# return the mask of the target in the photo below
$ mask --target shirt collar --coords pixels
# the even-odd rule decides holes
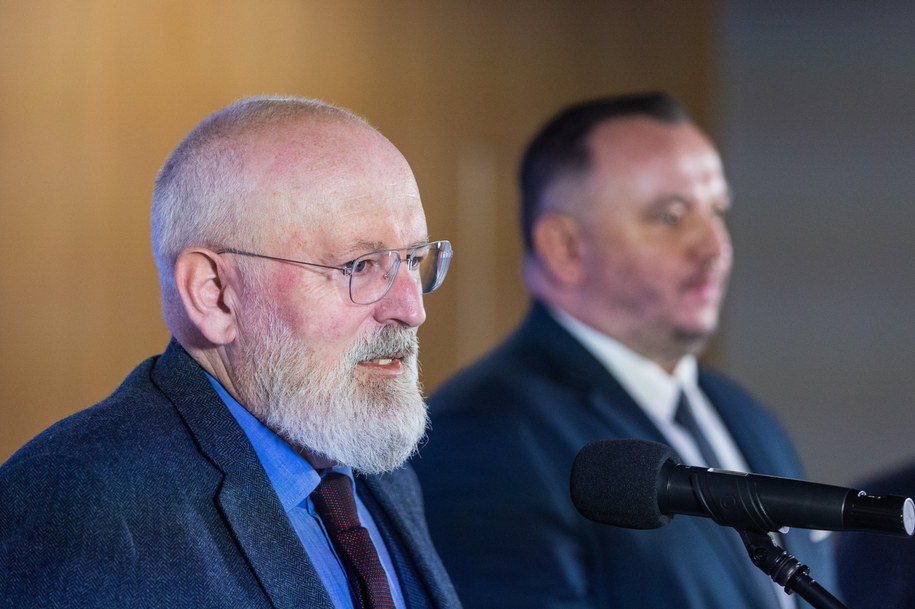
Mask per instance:
[[[242,428],[252,445],[286,512],[296,507],[302,506],[320,482],[321,474],[287,442],[267,427],[238,402],[215,378],[207,374],[208,379],[232,415]],[[351,468],[344,466],[336,466],[323,472],[325,474],[332,471],[342,473],[352,480],[353,476]]]
[[[654,417],[669,421],[673,419],[681,387],[697,387],[698,365],[695,356],[687,355],[678,362],[673,374],[669,374],[656,363],[642,356],[618,341],[587,325],[561,310],[550,309],[551,315],[599,361],[610,371],[639,406]]]

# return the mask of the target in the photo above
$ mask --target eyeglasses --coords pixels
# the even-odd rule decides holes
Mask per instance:
[[[390,289],[402,262],[406,262],[406,269],[415,274],[423,294],[431,293],[441,285],[447,273],[453,253],[451,243],[443,240],[410,247],[371,252],[360,256],[340,266],[333,266],[269,256],[230,248],[219,249],[216,254],[233,254],[330,269],[339,270],[349,278],[349,297],[354,304],[372,304],[382,299]],[[405,257],[401,258],[400,252],[407,252]]]

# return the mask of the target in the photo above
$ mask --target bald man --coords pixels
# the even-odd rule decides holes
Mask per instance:
[[[153,195],[152,242],[159,273],[164,319],[174,338],[163,353],[140,364],[109,398],[52,426],[16,453],[0,470],[0,596],[12,607],[267,607],[345,609],[354,607],[457,608],[460,604],[428,537],[416,476],[404,463],[425,433],[427,413],[418,386],[416,329],[426,320],[422,297],[442,284],[452,253],[448,241],[430,241],[418,189],[407,161],[385,137],[349,111],[307,98],[265,97],[242,100],[206,118],[179,144],[159,172]]]

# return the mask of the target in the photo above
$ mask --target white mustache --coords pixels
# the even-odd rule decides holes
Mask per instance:
[[[347,359],[352,363],[393,356],[407,359],[415,357],[418,352],[418,339],[414,330],[406,328],[394,327],[384,327],[374,334],[362,339],[350,349]]]

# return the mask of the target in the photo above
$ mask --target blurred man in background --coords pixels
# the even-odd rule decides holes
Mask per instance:
[[[524,278],[534,300],[526,321],[503,344],[442,386],[430,401],[433,433],[413,463],[423,483],[432,535],[466,605],[475,609],[512,607],[577,608],[779,609],[798,605],[752,565],[736,532],[706,519],[681,517],[658,530],[636,531],[592,523],[577,513],[569,498],[569,475],[574,456],[589,441],[618,438],[640,438],[672,445],[687,463],[799,478],[804,474],[788,437],[773,416],[735,383],[698,365],[696,358],[715,331],[733,259],[725,217],[731,207],[731,195],[717,149],[677,102],[664,94],[637,94],[589,101],[561,111],[532,139],[521,165],[522,230],[525,247]],[[830,550],[802,529],[786,534],[783,545],[811,568],[812,575],[828,587],[833,577]]]

